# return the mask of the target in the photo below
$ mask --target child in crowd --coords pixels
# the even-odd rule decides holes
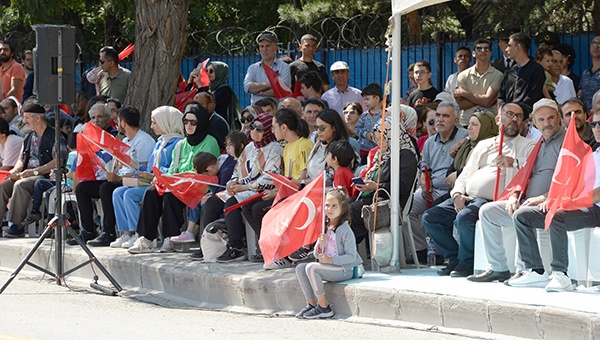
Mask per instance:
[[[328,302],[324,290],[323,279],[332,282],[339,282],[362,276],[362,260],[358,253],[354,235],[349,225],[350,213],[349,208],[348,195],[344,189],[334,188],[327,193],[325,199],[325,211],[326,217],[325,224],[326,230],[320,237],[315,247],[314,254],[319,262],[301,263],[296,268],[296,274],[302,290],[308,303],[295,317],[300,318],[314,319],[319,318],[329,318],[333,316],[334,312]]]
[[[355,156],[354,150],[349,142],[345,140],[338,140],[340,141],[335,141],[328,145],[326,149],[326,162],[328,167],[334,169],[333,180],[333,187],[343,187],[348,192],[350,197],[354,197],[358,194],[352,185],[352,179],[354,176],[352,171],[349,166],[352,164]]]
[[[213,157],[203,156],[198,156],[203,153],[198,153],[194,158],[193,162],[195,171],[200,174],[205,175],[219,176],[219,185],[225,186],[230,179],[239,156],[246,145],[248,141],[246,134],[238,131],[232,131],[225,137],[227,154],[220,156],[218,160],[211,155]],[[201,208],[211,196],[225,189],[222,187],[211,186],[197,207],[189,212],[188,217],[188,228],[181,235],[171,238],[171,242],[176,243],[191,243],[195,242],[195,238],[194,233],[199,223]],[[201,249],[190,255],[190,259],[198,261],[202,261],[204,257]]]
[[[545,71],[546,80],[544,84],[544,87],[542,91],[545,98],[553,99],[550,93],[555,91],[550,72],[550,70],[553,66],[553,58],[552,49],[545,47],[540,47],[536,52],[535,57],[535,61],[543,67]]]
[[[380,85],[373,83],[366,86],[362,91],[363,98],[368,110],[361,115],[355,126],[355,130],[356,134],[359,138],[361,162],[362,165],[366,164],[368,152],[374,147],[377,146],[373,133],[373,127],[381,118],[383,91]]]

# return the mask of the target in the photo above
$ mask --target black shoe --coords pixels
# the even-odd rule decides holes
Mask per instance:
[[[116,237],[114,234],[109,234],[105,232],[104,232],[94,239],[87,242],[87,245],[96,247],[97,246],[109,246],[111,242],[115,241]]]
[[[474,282],[492,282],[496,281],[503,282],[508,279],[510,278],[510,272],[508,271],[501,271],[503,272],[494,271],[490,269],[489,268],[486,272],[476,275],[471,275],[467,277],[467,280]]]
[[[82,229],[81,228],[80,233],[77,237],[78,237],[83,240],[84,245],[87,241],[92,240],[96,237],[96,234],[94,233],[89,232],[84,229]],[[78,244],[74,238],[72,238],[68,240],[65,242],[69,245],[78,245]]]
[[[264,262],[264,258],[263,258],[262,254],[255,254],[257,255],[253,255],[250,259],[251,262],[256,263],[262,263]]]
[[[20,238],[25,236],[25,228],[18,224],[13,224],[3,233],[4,237],[9,238]]]
[[[26,218],[23,220],[21,224],[24,226],[27,226],[38,221],[42,219],[42,217],[40,213],[38,212],[33,212],[29,214],[28,214]]]
[[[438,270],[437,273],[440,276],[449,276],[450,274],[454,269],[457,265],[459,263],[450,263],[445,267],[443,268]]]
[[[303,246],[302,247],[293,253],[289,256],[287,257],[291,260],[296,262],[310,259],[314,257],[312,252],[310,248],[307,248]]]
[[[450,276],[451,277],[468,277],[468,276],[473,274],[473,266],[463,265],[465,264],[459,264],[451,271]]]
[[[203,255],[202,250],[200,250],[190,255],[189,256],[190,259],[194,261],[203,261],[204,259]]]
[[[235,248],[229,247],[228,248],[221,256],[219,256],[216,260],[216,262],[221,263],[231,262],[238,261],[243,261],[245,258],[245,254],[240,250]]]

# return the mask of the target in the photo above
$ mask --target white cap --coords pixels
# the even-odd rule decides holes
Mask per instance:
[[[533,105],[532,115],[533,114],[534,115],[537,110],[543,107],[548,107],[560,112],[557,104],[555,101],[547,98],[542,98]]]
[[[347,63],[343,61],[337,61],[333,63],[330,68],[330,72],[341,70],[349,70],[349,67]]]
[[[440,101],[441,102],[453,102],[455,101],[452,95],[448,92],[443,91],[439,93],[435,96],[434,102]]]

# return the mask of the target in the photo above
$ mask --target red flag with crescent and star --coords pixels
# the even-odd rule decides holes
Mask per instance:
[[[279,100],[291,96],[292,92],[289,87],[279,76],[276,71],[275,71],[263,62],[262,61],[262,66],[265,72],[267,77],[275,96]]]
[[[183,173],[171,175],[169,174],[162,174],[157,167],[152,167],[155,178],[155,184],[158,194],[162,196],[165,192],[170,192],[182,202],[192,209],[196,207],[199,204],[206,193],[209,186],[218,184],[218,176],[207,176],[194,173]]]
[[[593,205],[593,191],[595,183],[596,171],[591,147],[580,138],[577,132],[575,124],[575,119],[571,119],[558,159],[549,190],[547,204],[548,210],[545,221],[545,229],[547,230],[557,210],[576,210],[589,207]]]
[[[325,178],[323,172],[302,190],[288,197],[282,202],[270,209],[264,217],[259,242],[260,247],[266,264],[270,264],[291,254],[302,246],[314,243],[322,232]]]
[[[127,153],[130,149],[130,146],[113,136],[108,132],[93,124],[88,122],[86,123],[82,132],[82,136],[91,144],[95,147],[103,150],[118,160],[124,165],[134,168],[140,167]]]
[[[275,205],[285,198],[297,192],[299,187],[286,177],[285,176],[269,172],[266,173],[273,179],[273,183],[277,190],[277,194],[272,204]]]

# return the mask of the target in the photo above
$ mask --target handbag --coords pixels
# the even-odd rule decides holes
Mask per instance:
[[[390,198],[389,192],[385,188],[380,188],[375,191],[372,201],[371,205],[366,205],[362,207],[361,216],[363,219],[367,230],[370,232],[376,231],[382,229],[390,229],[391,213],[391,206],[390,199],[379,199],[376,204],[375,200],[377,199],[379,191],[385,192]],[[375,205],[377,205],[377,218],[375,222]],[[376,225],[373,223],[376,222]]]

